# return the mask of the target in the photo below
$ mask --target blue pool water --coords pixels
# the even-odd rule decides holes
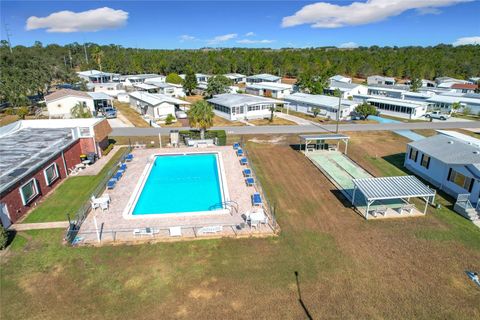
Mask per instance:
[[[422,139],[425,137],[421,135],[414,132],[410,130],[396,130],[394,132],[409,139],[413,141],[417,141]],[[391,119],[383,118],[379,116],[374,116],[372,115],[367,118],[370,120],[374,120],[380,123],[402,123],[399,121]]]
[[[222,196],[217,161],[217,156],[214,154],[189,154],[185,155],[167,155],[157,156],[139,197],[132,214],[139,215],[177,213],[215,210],[221,208]]]

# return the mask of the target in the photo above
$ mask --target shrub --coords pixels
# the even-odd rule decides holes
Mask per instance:
[[[168,125],[172,124],[175,119],[175,118],[172,114],[168,114],[168,115],[165,120],[165,124]]]
[[[15,113],[14,109],[11,107],[9,107],[5,109],[4,113],[7,115],[14,115]]]
[[[8,233],[6,229],[1,225],[0,226],[0,249],[4,249],[6,246],[8,242]]]
[[[105,149],[102,154],[104,155],[102,156],[104,156],[108,155],[111,151],[113,149],[114,145],[113,143],[110,143]]]
[[[20,120],[21,119],[25,119],[25,118],[29,113],[29,108],[25,107],[21,107],[17,109],[16,113]]]

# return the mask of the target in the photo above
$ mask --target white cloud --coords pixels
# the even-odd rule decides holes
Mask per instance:
[[[184,42],[196,40],[196,37],[189,35],[182,35],[179,37],[180,41],[180,42]]]
[[[249,32],[245,34],[246,37],[253,36],[257,35],[253,32]]]
[[[92,32],[104,29],[111,29],[120,27],[126,24],[128,17],[128,12],[121,10],[117,10],[107,7],[94,9],[81,12],[63,11],[55,12],[45,17],[40,17],[32,16],[27,19],[26,24],[26,30],[46,29],[47,32],[58,32],[62,33],[77,32]]]
[[[238,43],[243,44],[267,44],[275,42],[275,40],[270,40],[266,39],[260,40],[244,39],[240,39],[242,40],[235,41]]]
[[[343,43],[338,46],[338,48],[345,48],[343,49],[350,48],[357,48],[360,46],[357,43],[353,42],[345,42],[347,43]]]
[[[213,38],[207,41],[208,44],[216,44],[228,41],[229,40],[236,38],[239,35],[235,33],[231,33],[231,34],[220,35]]]
[[[433,9],[452,5],[464,2],[469,2],[474,0],[368,0],[365,2],[354,2],[347,5],[338,5],[325,2],[320,2],[304,6],[292,16],[283,17],[282,24],[283,27],[290,27],[305,24],[310,24],[315,28],[335,28],[347,26],[367,24],[384,20],[390,17],[399,15],[408,10],[416,10],[424,14]],[[439,13],[438,9],[433,12]]]
[[[453,43],[454,46],[469,45],[480,45],[480,36],[473,36],[471,37],[463,37],[459,38],[454,42]]]

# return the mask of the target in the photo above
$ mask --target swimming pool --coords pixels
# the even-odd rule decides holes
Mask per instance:
[[[224,210],[223,204],[227,196],[224,189],[223,181],[225,181],[220,155],[216,153],[188,153],[184,154],[168,154],[156,155],[146,169],[133,195],[133,200],[129,212],[131,217],[137,217],[151,215],[182,214],[209,213],[216,213],[220,210]]]

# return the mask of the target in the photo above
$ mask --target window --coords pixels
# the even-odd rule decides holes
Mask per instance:
[[[86,137],[90,136],[90,129],[87,127],[81,127],[79,128],[80,136],[82,137]]]
[[[44,170],[45,181],[46,181],[47,186],[51,185],[59,176],[58,168],[56,164],[57,163],[53,163]]]
[[[418,154],[418,150],[411,148],[410,150],[409,159],[414,161],[415,163],[417,160]]]
[[[38,187],[37,183],[35,179],[31,179],[25,184],[20,187],[19,191],[22,199],[23,205],[26,205],[32,200],[39,194]]]
[[[448,181],[452,182],[462,188],[471,192],[473,188],[474,179],[473,179],[462,174],[450,168],[448,176]]]
[[[423,153],[421,160],[421,166],[425,167],[427,170],[429,167],[430,161],[430,157],[428,155],[424,154]]]

